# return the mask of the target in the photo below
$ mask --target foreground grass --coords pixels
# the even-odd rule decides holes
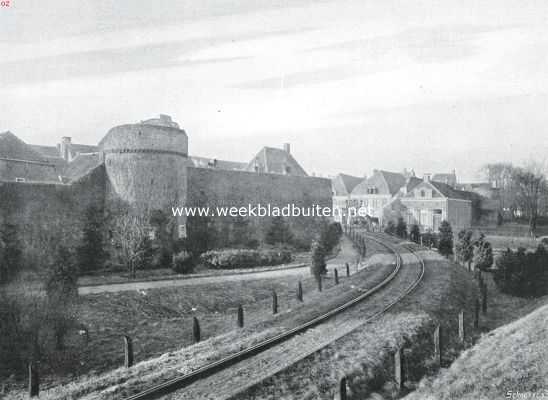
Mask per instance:
[[[499,328],[482,338],[477,345],[467,351],[435,380],[425,380],[416,392],[407,397],[408,400],[431,400],[460,399],[467,400],[509,398],[533,398],[534,392],[540,397],[545,394],[548,387],[548,348],[547,344],[548,330],[548,304],[514,322]],[[523,397],[518,397],[520,392]]]
[[[81,354],[79,376],[51,377],[49,387],[64,381],[65,385],[52,388],[41,393],[42,398],[51,399],[62,398],[110,399],[115,394],[121,397],[192,370],[235,351],[248,347],[265,338],[302,323],[356,296],[358,292],[379,282],[391,267],[380,265],[369,269],[367,274],[362,273],[349,278],[342,278],[341,285],[334,286],[332,280],[325,280],[323,293],[317,293],[313,279],[307,277],[303,278],[305,303],[298,303],[295,297],[296,281],[295,277],[213,285],[152,290],[145,292],[126,292],[85,296],[82,305],[82,320],[87,322],[90,329],[90,342]],[[134,338],[136,361],[163,354],[157,358],[141,362],[130,369],[121,368],[110,371],[123,363],[122,334],[128,334]],[[204,341],[191,346],[192,315],[200,318]],[[236,329],[236,306],[244,303],[246,328]],[[272,287],[278,291],[280,309],[278,315],[271,316],[271,291]],[[347,258],[354,259],[355,252],[347,250],[333,261],[343,264]],[[12,392],[12,398],[24,398],[25,394]]]
[[[470,316],[476,294],[476,285],[469,273],[433,252],[421,251],[421,255],[426,259],[426,269],[424,279],[414,292],[381,319],[365,325],[305,359],[238,395],[233,399],[282,399],[286,400],[309,399],[333,399],[337,391],[339,379],[347,375],[351,399],[366,399],[372,395],[378,398],[396,398],[397,394],[393,381],[393,352],[402,345],[409,349],[410,389],[424,375],[432,372],[433,367],[432,358],[432,333],[436,324],[441,324],[444,343],[444,364],[448,365],[462,348],[457,339],[458,313],[462,308]],[[473,322],[469,316],[466,320],[466,331],[472,333]]]

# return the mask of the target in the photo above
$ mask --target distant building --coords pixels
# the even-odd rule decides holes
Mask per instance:
[[[431,180],[434,181],[443,183],[450,186],[454,188],[456,188],[457,183],[457,179],[456,172],[454,169],[451,173],[437,173],[432,175]]]
[[[384,209],[393,199],[399,192],[402,187],[406,185],[406,179],[403,174],[395,173],[382,170],[374,170],[373,175],[355,186],[351,193],[349,205],[356,208],[362,207],[366,209],[368,218],[376,218],[382,226],[383,223]]]
[[[97,146],[74,144],[70,137],[64,137],[57,146],[41,146],[29,145],[10,132],[0,133],[0,222],[7,219],[22,226],[22,232],[28,232],[27,241],[39,237],[39,231],[54,225],[80,229],[87,207],[96,206],[107,211],[122,204],[149,212],[157,209],[171,215],[173,207],[189,206],[206,207],[244,207],[269,204],[280,208],[292,203],[305,208],[332,206],[331,185],[330,179],[310,177],[291,154],[289,144],[281,148],[263,147],[250,162],[237,162],[188,155],[188,135],[167,115],[160,117],[114,127],[107,132]],[[287,219],[297,239],[313,235],[320,221],[309,217]],[[248,220],[253,237],[260,237],[268,223],[263,219],[250,216]],[[218,217],[213,222],[221,232],[232,232],[231,218]],[[178,232],[186,232],[186,215],[176,215]]]
[[[262,173],[269,173],[285,175],[304,176],[308,176],[307,174],[290,153],[290,146],[287,142],[282,149],[267,147],[262,148],[259,152],[249,163],[245,169],[246,171]]]
[[[335,215],[335,220],[338,222],[343,222],[343,217],[348,215],[347,211],[351,201],[351,197],[350,196],[353,189],[361,182],[366,179],[366,178],[349,175],[341,173],[332,178],[333,204],[333,208],[341,211],[340,215]]]
[[[455,231],[471,227],[474,224],[493,224],[496,219],[496,201],[487,197],[487,193],[481,194],[474,191],[457,189],[457,180],[455,172],[447,174],[424,174],[423,179],[417,178],[413,170],[402,173],[398,173],[381,170],[375,170],[372,176],[355,185],[349,195],[345,195],[344,180],[340,175],[332,179],[333,193],[333,202],[341,207],[365,208],[366,214],[365,219],[368,224],[375,223],[384,226],[390,220],[396,221],[400,216],[406,221],[408,225],[417,224],[422,231],[437,231],[443,219],[449,221]],[[352,222],[343,219],[342,222]]]
[[[418,224],[422,231],[438,231],[442,221],[447,220],[451,225],[454,232],[471,227],[472,223],[472,210],[473,194],[469,192],[461,191],[455,189],[447,184],[432,180],[428,182],[424,180],[406,194],[401,197],[401,204],[403,205],[402,214],[408,225]]]

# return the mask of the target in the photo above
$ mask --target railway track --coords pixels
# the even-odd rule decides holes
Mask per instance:
[[[192,384],[221,373],[233,366],[278,346],[282,348],[284,343],[337,316],[381,291],[398,277],[403,267],[403,260],[399,250],[394,244],[385,242],[387,237],[359,233],[360,239],[363,237],[370,241],[374,241],[387,249],[395,255],[394,267],[386,277],[377,285],[340,306],[333,309],[305,323],[259,343],[251,347],[230,355],[222,359],[202,367],[192,372],[170,380],[128,397],[125,400],[136,400],[155,399],[187,387]],[[419,261],[420,266],[418,274],[402,293],[379,310],[361,321],[362,324],[371,321],[386,312],[414,290],[421,280],[424,274],[424,263],[419,256],[414,253]]]

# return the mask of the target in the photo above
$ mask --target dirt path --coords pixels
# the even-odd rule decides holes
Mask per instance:
[[[254,271],[246,273],[228,274],[182,279],[173,279],[122,283],[88,286],[83,286],[79,287],[78,291],[80,295],[84,295],[108,292],[115,292],[135,290],[143,290],[168,287],[176,287],[194,285],[200,285],[223,282],[239,281],[276,278],[288,276],[293,276],[297,277],[309,275],[309,265],[306,266],[264,271]],[[351,243],[346,237],[341,240],[341,249],[337,256],[327,262],[328,268],[339,268],[341,274],[347,261],[352,267],[350,273],[354,273],[363,268],[367,265],[356,266],[357,257],[356,252]]]

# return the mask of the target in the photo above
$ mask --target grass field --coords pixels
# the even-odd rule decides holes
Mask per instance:
[[[305,304],[298,303],[295,297],[297,280],[294,276],[282,278],[192,286],[183,288],[155,289],[144,292],[135,291],[82,296],[79,313],[81,322],[89,327],[89,341],[86,346],[81,340],[70,349],[77,352],[74,363],[62,371],[43,371],[44,390],[65,382],[66,385],[42,392],[41,398],[74,398],[89,394],[88,398],[111,398],[112,392],[106,387],[113,386],[116,391],[127,393],[159,380],[168,379],[184,370],[197,368],[207,360],[217,359],[238,349],[247,347],[264,337],[271,336],[284,327],[295,326],[355,296],[355,289],[350,288],[348,278],[342,277],[342,285],[334,286],[332,279],[325,279],[323,293],[317,293],[315,281],[306,273],[302,278]],[[137,365],[129,370],[124,369],[112,370],[123,364],[122,334],[133,337]],[[387,266],[379,266],[350,278],[354,282],[368,281],[372,286],[386,275]],[[199,317],[202,330],[202,343],[192,345],[192,316]],[[236,328],[236,309],[240,303],[244,305],[246,329]],[[271,316],[271,289],[277,290],[279,302],[279,315]],[[347,250],[331,261],[336,264],[355,260],[355,253]],[[149,361],[139,362],[153,357],[158,357]]]
[[[467,311],[466,328],[472,342],[472,321],[470,317],[476,293],[476,285],[469,273],[432,252],[421,252],[426,259],[426,271],[423,282],[417,287],[416,291],[381,319],[366,325],[284,371],[253,387],[236,398],[241,399],[282,399],[286,400],[309,399],[335,399],[339,379],[344,375],[348,377],[350,392],[350,399],[366,399],[371,395],[392,398],[395,394],[392,355],[396,348],[404,344],[411,352],[409,360],[414,375],[409,378],[417,382],[422,375],[431,371],[432,345],[432,333],[436,323],[440,323],[442,328],[445,352],[443,361],[446,365],[451,362],[462,347],[457,340],[458,312],[462,309]]]
[[[507,248],[516,249],[519,247],[529,248],[533,249],[537,247],[539,243],[536,239],[528,237],[502,236],[487,235],[485,240],[489,241],[494,249],[505,249]]]

